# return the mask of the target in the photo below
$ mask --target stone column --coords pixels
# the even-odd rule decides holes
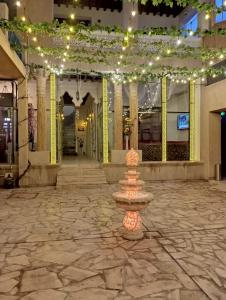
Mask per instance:
[[[123,148],[123,129],[122,114],[123,110],[122,89],[122,84],[114,84],[114,149],[117,150],[122,150]]]
[[[123,26],[126,30],[128,27],[128,26],[132,26],[134,29],[138,28],[138,5],[139,4],[126,1],[123,1],[123,8],[122,12],[123,20]],[[134,16],[133,17],[131,13],[133,10],[136,11],[136,15]]]
[[[48,77],[46,71],[43,69],[39,69],[37,72],[36,78],[37,82],[37,150],[40,151],[46,151],[47,149],[47,127],[46,106],[46,82]]]
[[[129,95],[130,113],[130,118],[132,121],[133,126],[132,127],[132,132],[130,136],[130,148],[132,148],[136,150],[138,150],[138,88],[137,83],[130,83],[129,90],[130,91]]]
[[[206,19],[206,15],[205,11],[198,13],[198,25],[199,29],[203,31],[205,30],[209,30],[213,21],[214,16],[212,15],[211,14],[209,19]],[[200,3],[206,2],[204,3],[210,3],[210,0],[201,0]]]
[[[19,181],[19,185],[22,186],[27,186],[28,184],[28,179],[26,175],[24,177],[23,175],[28,167],[28,158],[29,160],[28,153],[29,148],[28,135],[28,95],[27,78],[23,78],[18,84],[18,157],[19,173],[19,177],[22,177]]]

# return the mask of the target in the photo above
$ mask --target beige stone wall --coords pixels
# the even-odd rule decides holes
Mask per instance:
[[[203,172],[204,168],[204,164],[200,162],[163,162],[165,163],[159,162],[142,162],[137,169],[140,174],[141,179],[145,181],[166,180],[197,180],[204,179]],[[124,173],[127,169],[125,164],[115,164],[109,163],[111,164],[104,164],[103,166],[106,177],[109,183],[115,183],[124,178]]]
[[[225,99],[226,95],[226,80],[224,80],[202,88],[201,97],[201,159],[205,164],[205,178],[213,178],[215,175],[215,165],[221,162],[221,126],[220,111],[226,110],[226,103]]]
[[[25,0],[24,7],[18,8],[17,13],[18,17],[19,16],[25,15],[29,20],[30,21],[34,23],[43,22],[52,22],[53,18],[53,6],[54,8],[53,0],[40,0],[36,1],[32,0]]]

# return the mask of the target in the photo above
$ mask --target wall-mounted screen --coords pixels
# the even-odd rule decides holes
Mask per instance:
[[[189,113],[185,113],[183,114],[179,114],[177,117],[177,128],[178,130],[182,130],[189,129]]]

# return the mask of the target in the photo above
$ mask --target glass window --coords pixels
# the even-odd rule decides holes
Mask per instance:
[[[198,27],[198,14],[195,14],[187,23],[183,25],[182,29],[186,30],[197,31]]]
[[[0,163],[5,164],[11,164],[15,162],[15,158],[16,132],[16,111],[14,108],[14,104],[15,98],[13,92],[13,84],[8,82],[0,84],[0,90],[1,88],[0,97]]]
[[[226,21],[226,11],[224,11],[216,15],[215,19],[216,23],[217,23],[221,22]],[[216,6],[220,8],[224,7],[224,2],[226,1],[222,0],[215,0],[215,2]]]
[[[167,89],[168,89],[167,96],[168,96],[167,103],[167,160],[172,161],[180,161],[189,160],[189,116],[190,118],[189,109],[189,84],[178,84],[171,81],[167,81],[168,86]]]
[[[139,124],[138,131],[139,149],[142,150],[142,161],[161,161],[162,157],[162,134],[161,111],[161,83],[159,79],[158,81],[150,82],[145,84],[139,84],[138,89],[139,100],[138,101],[138,108]]]

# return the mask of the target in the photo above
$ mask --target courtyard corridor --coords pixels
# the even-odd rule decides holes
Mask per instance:
[[[144,219],[145,240],[132,242],[122,239],[118,230],[123,217],[123,211],[116,209],[111,194],[120,188],[116,185],[106,185],[91,189],[63,189],[57,190],[53,187],[6,190],[0,190],[0,300],[113,300],[129,300],[133,299],[152,300],[226,300],[226,189],[209,182],[177,182],[154,182],[146,184],[146,190],[154,193],[154,200],[143,214]]]

